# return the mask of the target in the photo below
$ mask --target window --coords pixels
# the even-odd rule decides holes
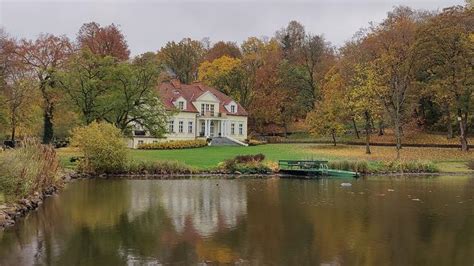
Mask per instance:
[[[169,131],[168,129],[169,133],[174,133],[174,122],[175,121],[171,120],[170,119],[169,123],[168,127],[169,125]]]
[[[239,135],[243,135],[243,124],[239,124]]]
[[[142,140],[138,140],[138,145],[143,145],[144,143],[144,141]]]
[[[231,123],[231,134],[234,135],[235,135],[235,124],[233,123]]]
[[[193,123],[194,122],[190,121],[188,123],[188,133],[193,133]]]
[[[214,116],[214,105],[212,105],[214,104],[210,105],[210,115],[213,116]]]
[[[183,121],[179,121],[178,129],[179,133],[183,133],[184,131],[184,122]]]
[[[201,115],[204,115],[205,111],[205,105],[203,104],[201,104]]]
[[[201,134],[199,135],[204,136],[205,134],[205,129],[206,125],[205,121],[202,121],[201,124]]]
[[[178,103],[178,107],[180,110],[184,110],[185,109],[184,104],[184,102],[183,101],[179,101]]]
[[[157,144],[159,142],[157,140],[153,140],[153,144]]]
[[[236,106],[235,105],[231,105],[230,107],[231,111],[231,113],[235,113],[236,111]]]

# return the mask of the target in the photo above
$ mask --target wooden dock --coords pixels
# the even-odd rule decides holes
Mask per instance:
[[[332,177],[355,178],[359,177],[359,174],[356,172],[340,170],[333,169],[329,169],[328,165],[328,161],[324,160],[279,160],[280,173],[291,175],[299,176],[318,177],[327,176]]]

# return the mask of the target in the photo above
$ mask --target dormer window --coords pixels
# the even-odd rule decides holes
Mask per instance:
[[[235,105],[231,105],[230,107],[231,111],[231,113],[236,113],[236,106]]]
[[[176,108],[176,109],[181,110],[186,110],[187,104],[187,102],[185,98],[181,96],[179,97],[174,101],[173,102],[173,103]]]

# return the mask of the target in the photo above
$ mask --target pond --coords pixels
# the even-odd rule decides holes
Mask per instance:
[[[81,180],[71,183],[58,195],[48,199],[38,210],[19,222],[17,226],[0,233],[0,265],[28,265],[37,264],[60,265],[110,265],[175,264],[186,265],[200,263],[218,264],[225,263],[248,265],[320,265],[360,264],[365,265],[474,265],[474,177],[396,178],[376,177],[355,180],[333,179],[310,180],[262,179],[118,180]],[[351,182],[353,186],[340,186],[345,182]]]

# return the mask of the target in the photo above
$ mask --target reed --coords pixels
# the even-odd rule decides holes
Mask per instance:
[[[21,147],[5,151],[0,155],[0,193],[4,193],[5,201],[13,201],[22,198],[35,192],[40,192],[52,186],[56,186],[61,185],[62,181],[59,175],[60,170],[59,163],[56,153],[53,147],[49,145],[41,145],[37,139],[28,139],[23,142]]]

